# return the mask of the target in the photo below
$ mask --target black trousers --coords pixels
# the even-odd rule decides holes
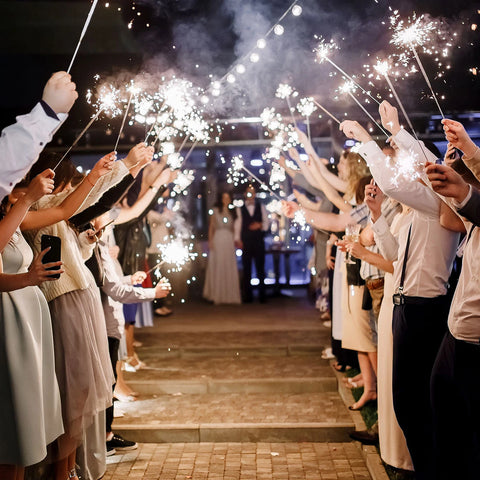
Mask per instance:
[[[442,340],[445,334],[449,307],[449,299],[444,296],[431,299],[424,299],[417,297],[406,297],[406,303],[402,305],[395,305],[393,313],[393,396],[394,408],[398,422],[405,436],[416,474],[416,480],[435,480],[433,457],[434,453],[433,426],[430,402],[430,379],[434,363]]]
[[[480,380],[478,371],[480,364],[480,344],[476,345],[455,339],[448,331],[444,338],[433,369],[431,381],[431,391],[435,445],[435,457],[438,480],[456,479],[469,480],[480,479]]]
[[[244,301],[249,302],[253,300],[253,295],[251,283],[252,271],[252,261],[254,261],[257,276],[259,280],[259,296],[260,300],[265,300],[265,287],[264,283],[265,277],[265,249],[263,240],[256,242],[248,241],[244,241],[243,253],[242,254],[243,276],[243,296]]]
[[[108,337],[109,352],[113,371],[115,380],[116,382],[117,378],[116,366],[118,359],[118,353],[120,341],[119,339],[112,337]],[[112,431],[112,425],[114,417],[114,407],[112,401],[112,405],[106,409],[106,432],[109,433]],[[112,389],[112,395],[116,384],[115,382]]]

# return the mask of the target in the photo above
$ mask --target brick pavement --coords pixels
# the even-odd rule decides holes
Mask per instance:
[[[360,450],[354,443],[207,443],[190,444],[176,443],[178,444],[140,444],[138,450],[107,458],[109,468],[103,480],[187,480],[366,480],[371,478]]]

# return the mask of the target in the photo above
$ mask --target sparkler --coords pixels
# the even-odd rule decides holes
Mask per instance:
[[[327,44],[322,40],[315,50],[314,50],[317,55],[317,61],[320,63],[327,61],[343,75],[347,79],[350,81],[364,93],[379,105],[381,103],[374,97],[349,75],[341,68],[334,62],[333,62],[329,56],[333,49],[337,48],[333,42]]]
[[[438,22],[427,22],[423,14],[418,19],[414,16],[409,25],[405,27],[405,22],[402,20],[397,22],[397,17],[393,16],[390,20],[394,30],[391,42],[398,47],[402,47],[408,46],[411,50],[430,91],[442,118],[445,118],[442,110],[429,78],[422,63],[415,46],[424,46],[431,40],[431,36],[438,28]],[[427,51],[430,49],[423,48]]]
[[[286,100],[290,115],[295,128],[297,128],[297,125],[293,114],[293,110],[290,103],[290,97],[298,95],[298,93],[294,91],[292,87],[287,84],[279,84],[279,85],[275,94],[277,98],[285,99]]]
[[[339,88],[342,93],[347,93],[357,104],[364,112],[375,124],[382,132],[387,138],[391,136],[385,130],[374,118],[358,100],[353,93],[354,89],[354,85],[349,82],[347,82]]]
[[[279,200],[282,200],[280,196],[271,189],[266,183],[261,180],[252,172],[245,166],[243,159],[241,155],[232,158],[232,170],[233,168],[232,176],[237,179],[239,178],[239,171],[243,170],[251,177],[260,184],[260,186],[271,193],[275,197]]]
[[[130,94],[127,105],[126,109],[117,138],[114,149],[115,152],[117,152],[117,149],[119,142],[125,123],[130,107],[130,106],[134,93],[136,93],[136,90],[132,84],[130,87]]]
[[[119,96],[119,91],[112,86],[102,86],[99,91],[99,96],[97,101],[95,104],[98,108],[97,112],[82,131],[76,138],[70,147],[55,166],[53,169],[54,171],[77,144],[89,128],[102,112],[109,114],[112,117],[116,116],[120,111],[116,104]],[[87,94],[87,102],[91,103],[92,92],[88,89]]]
[[[311,140],[310,123],[310,117],[315,110],[317,110],[317,106],[316,106],[312,97],[308,97],[306,98],[302,98],[297,105],[297,109],[301,115],[306,116],[307,131],[308,139]]]
[[[98,2],[98,0],[94,0],[89,12],[78,42],[77,46],[74,53],[69,66],[66,73],[70,73],[72,67],[82,41],[88,28],[91,19],[93,15],[95,9]]]
[[[341,121],[339,120],[330,112],[318,102],[315,100],[312,101],[315,103],[316,107],[317,106],[332,119],[339,125],[341,124]]]
[[[388,62],[384,61],[382,62],[378,61],[374,68],[379,74],[383,75],[398,104],[400,107],[405,118],[423,153],[425,157],[426,161],[428,161],[428,158],[424,150],[423,144],[420,141],[415,130],[411,121],[391,81],[388,74],[389,68]]]
[[[82,131],[76,138],[73,143],[57,163],[53,169],[53,171],[55,171],[61,163],[75,146],[76,146],[79,141],[83,136],[85,133],[93,123],[99,116],[103,111],[103,108],[99,108],[101,109],[95,114],[90,121]]]

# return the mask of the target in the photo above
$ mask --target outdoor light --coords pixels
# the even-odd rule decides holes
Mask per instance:
[[[302,13],[303,8],[299,5],[295,5],[292,9],[292,14],[295,16],[300,16]]]
[[[256,63],[258,62],[260,58],[258,54],[256,53],[252,53],[250,56],[250,60],[252,63]]]
[[[237,73],[241,74],[245,73],[246,69],[246,67],[242,64],[238,64],[236,68]]]
[[[284,31],[284,27],[281,25],[279,24],[274,27],[274,33],[278,36],[279,36],[283,35]]]
[[[262,38],[257,41],[257,47],[261,49],[264,49],[266,46],[266,40],[263,38]]]

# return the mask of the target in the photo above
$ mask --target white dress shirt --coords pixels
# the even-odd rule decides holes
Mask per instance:
[[[30,113],[16,118],[17,122],[5,128],[2,132],[0,138],[0,150],[1,154],[0,171],[0,199],[11,193],[14,186],[24,177],[38,157],[40,153],[51,139],[53,135],[67,117],[67,114],[57,114],[58,120],[47,115],[43,107],[38,103]]]
[[[445,294],[447,290],[447,284],[458,244],[459,234],[443,228],[440,224],[439,218],[441,199],[427,187],[414,179],[404,177],[394,181],[391,170],[387,166],[387,159],[379,147],[373,140],[361,146],[359,152],[366,161],[375,180],[380,189],[388,196],[414,209],[411,218],[412,231],[410,241],[404,284],[404,295],[409,296],[431,298]],[[416,140],[403,129],[394,138],[395,142],[401,149],[421,155],[426,154],[430,162],[437,158],[423,146],[423,150]],[[394,287],[396,292],[400,284],[401,274],[410,223],[405,223],[400,230],[398,239],[399,247],[398,257],[394,265]]]

